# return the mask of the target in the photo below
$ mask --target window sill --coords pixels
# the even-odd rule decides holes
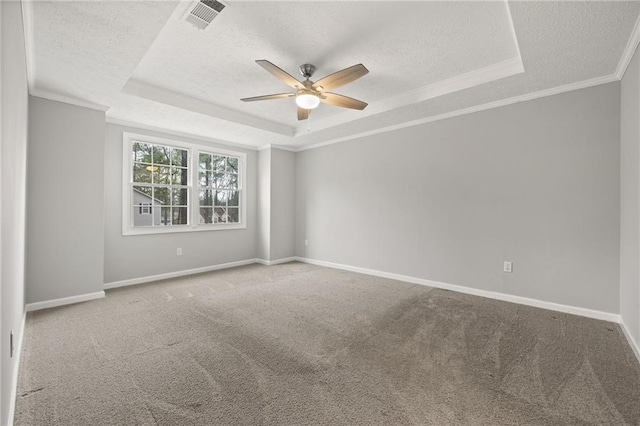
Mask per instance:
[[[215,231],[236,230],[245,229],[247,228],[246,224],[219,225],[215,224],[204,224],[206,225],[190,226],[176,226],[158,227],[154,228],[150,227],[144,227],[123,229],[122,236],[148,235],[177,233],[200,232]]]

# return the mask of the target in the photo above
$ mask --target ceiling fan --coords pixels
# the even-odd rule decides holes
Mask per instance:
[[[317,107],[320,102],[336,106],[353,109],[363,110],[368,104],[359,100],[342,95],[325,91],[340,87],[353,81],[365,75],[369,72],[361,63],[333,73],[315,82],[309,80],[317,68],[311,64],[304,64],[299,67],[300,72],[305,79],[301,82],[283,70],[267,60],[257,60],[255,62],[284,83],[297,90],[295,92],[266,95],[240,99],[245,102],[296,97],[298,120],[304,120],[308,118],[311,110]]]

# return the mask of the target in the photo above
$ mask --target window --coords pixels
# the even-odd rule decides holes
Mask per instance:
[[[239,191],[238,187],[239,157],[226,156],[200,151],[199,156],[199,183],[200,223],[208,224],[213,223],[239,223]]]
[[[246,155],[241,153],[125,132],[123,136],[124,181],[123,190],[123,235],[245,228],[243,177]]]

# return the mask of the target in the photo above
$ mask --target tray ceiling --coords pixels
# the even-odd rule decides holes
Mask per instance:
[[[640,2],[497,2],[259,1],[227,1],[225,10],[204,30],[199,30],[183,19],[192,2],[150,1],[94,1],[36,1],[24,3],[31,93],[65,96],[108,107],[107,118],[113,121],[125,121],[225,141],[259,147],[270,143],[298,148],[444,117],[459,111],[564,86],[613,81],[640,12]],[[335,91],[370,103],[365,111],[355,111],[322,104],[307,122],[297,122],[293,98],[243,104],[239,98],[290,91],[287,87],[254,63],[258,59],[267,59],[299,79],[298,65],[312,62],[317,68],[313,80],[359,62],[364,64],[371,73]]]

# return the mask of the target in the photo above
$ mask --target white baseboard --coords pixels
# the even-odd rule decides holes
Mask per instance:
[[[206,272],[217,270],[224,269],[256,263],[261,263],[259,259],[248,259],[246,260],[238,261],[215,265],[161,274],[136,278],[112,282],[104,284],[103,288],[106,290],[127,286],[168,279]]]
[[[12,426],[14,420],[18,381],[20,363],[23,344],[23,339],[25,331],[26,317],[26,310],[25,310],[21,321],[18,338],[17,345],[14,349],[15,365],[12,372],[11,383],[11,391],[9,408],[8,413],[7,426]]]
[[[27,312],[61,306],[71,304],[88,301],[105,297],[105,292],[103,291],[96,292],[63,298],[55,299],[39,302],[26,304],[26,310]]]
[[[273,260],[269,261],[264,259],[256,258],[255,261],[257,263],[269,266],[274,265],[296,261],[298,260],[298,258],[294,256],[295,257],[280,258],[282,259]]]
[[[626,326],[623,319],[621,318],[620,322],[620,326],[629,343],[639,362],[640,362],[640,344],[634,340]]]
[[[454,291],[503,301],[546,309],[566,313],[597,319],[619,323],[621,317],[617,314],[549,302],[523,297],[451,284],[419,278],[376,270],[340,264],[302,257],[296,257],[294,260],[311,264],[360,273],[422,285]]]

